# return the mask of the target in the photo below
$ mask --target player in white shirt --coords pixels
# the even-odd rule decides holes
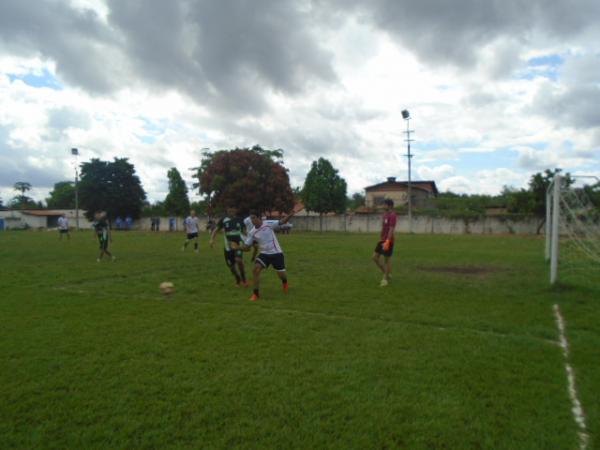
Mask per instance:
[[[194,240],[194,251],[197,252],[199,251],[198,244],[199,220],[196,214],[195,210],[191,210],[189,215],[184,221],[184,225],[186,233],[186,239],[183,245],[182,250],[183,251],[186,249],[190,241]]]
[[[70,239],[69,228],[69,222],[63,213],[58,219],[58,223],[59,237],[62,240],[63,235],[67,235],[67,239]]]
[[[253,277],[253,294],[250,299],[252,302],[258,300],[260,296],[259,290],[260,286],[260,274],[262,270],[267,268],[272,265],[281,281],[284,293],[288,292],[288,284],[283,251],[273,230],[286,223],[293,214],[287,216],[283,219],[278,221],[265,221],[259,216],[251,213],[250,218],[254,227],[249,233],[242,247],[243,251],[248,251],[252,248],[254,244],[258,244],[259,253],[254,262]]]

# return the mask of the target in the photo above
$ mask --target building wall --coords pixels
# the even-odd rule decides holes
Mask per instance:
[[[31,215],[19,210],[8,210],[4,211],[0,211],[0,218],[4,219],[6,230],[13,229],[22,229],[26,228],[37,229],[47,229],[49,224],[48,216]],[[63,210],[64,214],[69,220],[69,224],[70,228],[75,229],[76,225],[76,210]],[[79,223],[80,229],[91,229],[92,225],[83,215],[85,211],[79,210]],[[55,221],[52,220],[49,222],[54,225]]]
[[[412,232],[419,234],[513,234],[532,235],[536,234],[541,219],[534,217],[516,220],[498,217],[484,217],[474,220],[454,219],[441,217],[413,216]],[[360,232],[375,233],[381,231],[381,214],[363,214],[359,215],[343,215],[323,217],[322,231],[351,232]],[[320,222],[318,217],[293,217],[290,221],[293,225],[293,230],[302,231],[320,231]],[[396,231],[402,233],[409,233],[408,219],[406,215],[399,215]]]

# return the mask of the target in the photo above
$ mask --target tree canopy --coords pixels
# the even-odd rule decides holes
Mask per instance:
[[[71,209],[75,208],[75,187],[73,182],[69,181],[62,181],[54,184],[54,187],[46,201],[48,208],[63,209]]]
[[[20,192],[20,194],[12,198],[9,205],[13,208],[25,209],[32,208],[39,208],[44,206],[40,203],[42,202],[37,203],[30,197],[24,194],[32,189],[32,185],[28,182],[18,181],[13,186],[14,190]]]
[[[329,212],[344,212],[346,208],[346,204],[347,200],[346,196],[347,186],[346,181],[338,175],[338,172],[329,161],[323,158],[319,158],[319,160],[312,163],[312,166],[306,177],[302,193],[302,198],[305,208],[309,211],[314,211],[321,214]]]
[[[264,211],[279,211],[288,212],[293,208],[294,200],[287,170],[282,164],[283,150],[270,150],[262,149],[259,145],[249,148],[226,150],[220,150],[216,152],[205,152],[201,164],[195,177],[199,180],[194,186],[199,188],[200,194],[207,195],[211,207],[221,210],[230,205],[238,208],[243,214],[251,210]]]
[[[130,216],[135,219],[140,217],[146,195],[143,189],[139,178],[135,173],[135,167],[125,158],[115,158],[113,162],[94,159],[81,165],[81,180],[79,184],[79,193],[81,207],[86,210],[86,217],[91,220],[95,211],[106,211],[109,218],[113,219],[119,216],[123,217]]]
[[[184,216],[190,211],[190,203],[187,195],[188,191],[185,181],[182,178],[179,172],[176,168],[171,168],[168,172],[169,188],[169,192],[166,197],[163,206],[166,212],[171,215]]]

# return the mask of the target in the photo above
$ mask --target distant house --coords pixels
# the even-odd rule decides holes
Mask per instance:
[[[366,193],[365,204],[366,208],[382,208],[385,199],[393,199],[395,206],[402,206],[408,204],[408,181],[396,181],[396,177],[388,177],[385,182],[370,186],[365,188]],[[438,190],[434,181],[411,181],[412,206],[416,208],[423,208],[430,207],[432,203],[431,200],[438,196]]]
[[[76,211],[67,209],[63,210],[13,210],[9,209],[0,211],[0,229],[21,229],[25,228],[42,229],[46,229],[57,228],[58,224],[58,218],[64,214],[69,220],[69,226],[73,229],[76,225]],[[84,216],[85,210],[79,210],[79,220],[80,228],[90,228],[91,224]]]

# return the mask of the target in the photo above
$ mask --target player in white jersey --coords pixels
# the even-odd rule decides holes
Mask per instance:
[[[63,213],[58,219],[58,224],[59,238],[62,240],[63,235],[67,235],[67,239],[70,239],[69,228],[69,222]]]
[[[191,210],[189,215],[184,221],[184,225],[186,233],[186,239],[183,245],[182,250],[183,251],[186,249],[190,241],[194,240],[194,251],[197,252],[199,251],[198,244],[199,220],[196,214],[195,210]]]
[[[278,276],[282,282],[282,287],[285,294],[288,290],[288,284],[283,251],[273,230],[286,223],[293,214],[287,216],[283,219],[278,221],[263,221],[262,218],[255,214],[251,214],[250,217],[254,227],[249,233],[242,247],[243,251],[248,251],[252,248],[254,244],[258,244],[259,253],[255,260],[253,272],[253,294],[250,299],[252,302],[258,300],[260,296],[259,290],[260,286],[260,274],[262,270],[268,268],[271,264],[277,272]]]

